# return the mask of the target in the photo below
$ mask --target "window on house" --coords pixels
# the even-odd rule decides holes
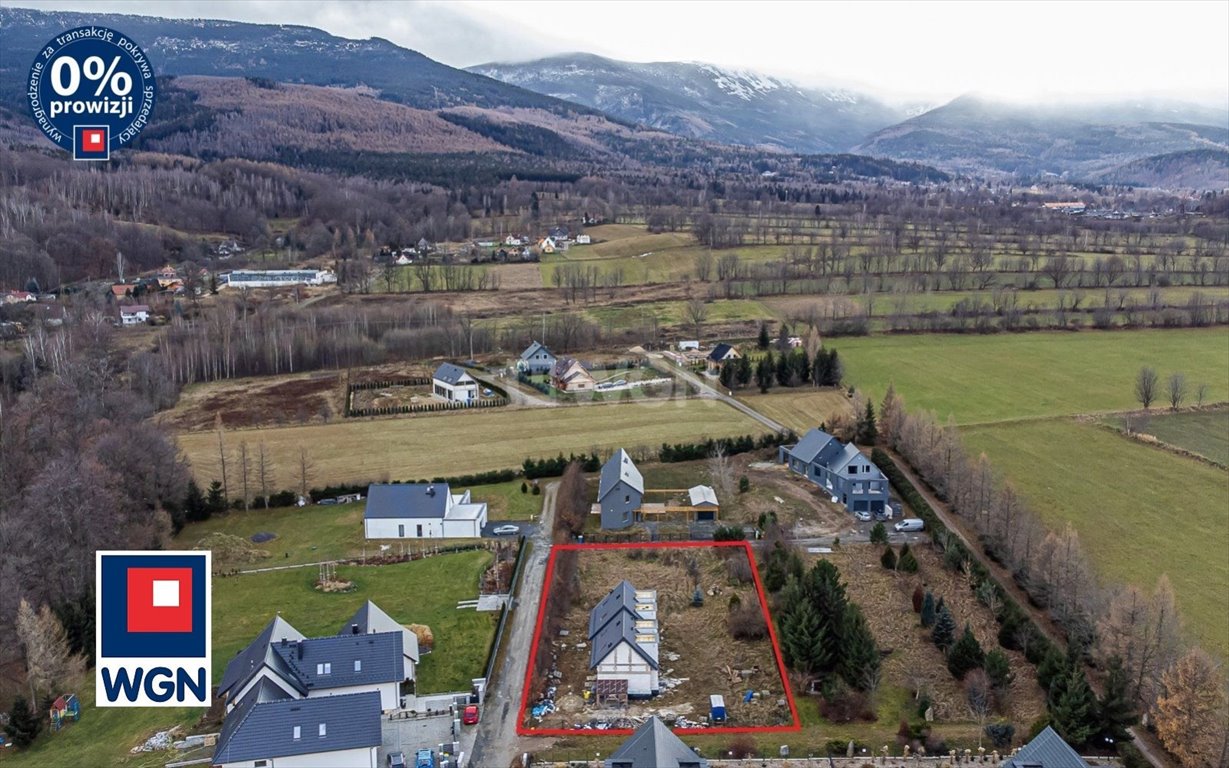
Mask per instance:
[[[418,525],[416,526],[417,532],[417,537],[421,538],[423,535],[423,529],[422,525]]]
[[[630,503],[630,495],[628,494],[629,495],[625,495],[625,503]]]
[[[356,659],[354,662],[354,672],[362,672],[362,664],[361,660]]]
[[[326,675],[331,674],[331,663],[317,663],[317,675]]]
[[[298,741],[301,737],[301,726],[293,726],[293,739]]]
[[[318,733],[319,737],[326,737],[327,733],[326,723],[320,723],[318,729]]]
[[[405,526],[402,524],[398,524],[398,537],[405,537]]]
[[[267,768],[268,764],[268,760],[259,760],[254,762],[254,768]]]

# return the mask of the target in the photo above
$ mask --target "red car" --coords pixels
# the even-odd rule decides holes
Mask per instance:
[[[476,725],[479,721],[479,711],[477,705],[468,705],[463,709],[462,721],[464,725]]]

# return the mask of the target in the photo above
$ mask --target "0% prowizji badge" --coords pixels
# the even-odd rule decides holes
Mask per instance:
[[[40,51],[31,67],[28,82],[28,96],[31,114],[42,133],[63,149],[71,151],[75,160],[108,160],[112,151],[132,142],[149,121],[156,98],[155,76],[148,57],[137,43],[116,30],[95,26],[82,26],[64,32],[50,40]]]

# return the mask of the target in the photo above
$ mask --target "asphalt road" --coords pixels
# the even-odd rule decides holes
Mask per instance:
[[[488,689],[486,701],[469,760],[469,765],[484,768],[507,768],[520,754],[519,741],[516,731],[521,694],[528,663],[531,659],[533,635],[544,583],[546,565],[550,550],[558,482],[552,482],[545,487],[541,519],[531,539],[533,547],[523,571],[514,610],[503,640],[503,662],[496,670],[494,683]]]
[[[757,411],[712,385],[706,377],[700,376],[684,368],[670,364],[660,353],[649,353],[648,357],[652,366],[659,370],[682,379],[698,389],[701,397],[715,399],[722,401],[757,421],[769,429],[778,432],[786,432],[787,428],[783,425]]]

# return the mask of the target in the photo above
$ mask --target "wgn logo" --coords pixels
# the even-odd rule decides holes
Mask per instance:
[[[211,552],[100,551],[96,553],[96,706],[210,706],[211,677]]]

